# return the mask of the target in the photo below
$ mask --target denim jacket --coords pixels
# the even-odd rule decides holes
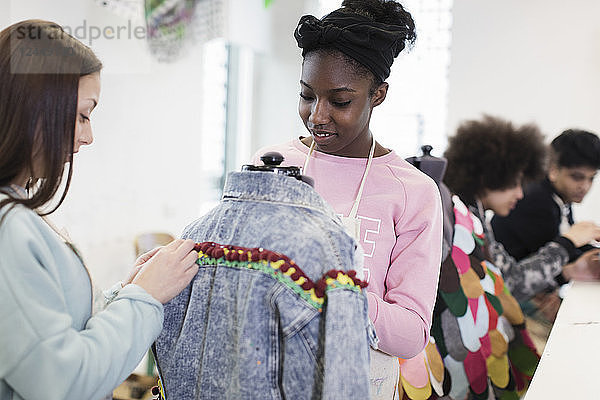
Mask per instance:
[[[353,270],[361,267],[362,257],[354,240],[347,234],[333,211],[309,185],[293,178],[268,172],[233,172],[228,175],[221,204],[185,229],[183,236],[202,243],[198,245],[200,270],[187,289],[165,306],[164,330],[156,341],[155,351],[164,394],[167,399],[368,399],[369,342],[376,340],[369,325],[366,298],[361,290],[364,286]]]

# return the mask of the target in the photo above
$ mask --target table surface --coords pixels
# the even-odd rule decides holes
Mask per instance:
[[[539,364],[524,400],[569,399],[583,399],[600,398],[600,346],[598,342],[600,338],[600,282],[574,282],[562,303],[558,313]]]

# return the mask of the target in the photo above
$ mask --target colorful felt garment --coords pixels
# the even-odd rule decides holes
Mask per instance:
[[[488,257],[482,223],[458,198],[453,196],[455,224],[451,255],[442,263],[436,308],[431,331],[432,339],[422,354],[410,360],[401,361],[399,385],[402,389],[404,399],[435,399],[440,397],[462,399],[468,394],[473,399],[487,399],[491,395],[499,399],[516,399],[526,390],[539,360],[539,356],[525,328],[523,312],[505,285],[500,270],[493,265]]]

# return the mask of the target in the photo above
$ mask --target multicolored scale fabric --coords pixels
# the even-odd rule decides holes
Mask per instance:
[[[539,356],[526,330],[524,316],[517,302],[504,285],[501,272],[491,263],[487,250],[482,223],[457,197],[453,196],[455,222],[452,251],[442,265],[430,341],[425,350],[415,358],[400,361],[400,377],[398,385],[401,399],[421,400],[442,398],[449,399],[487,399],[491,396],[500,399],[517,399],[525,392],[539,361]]]

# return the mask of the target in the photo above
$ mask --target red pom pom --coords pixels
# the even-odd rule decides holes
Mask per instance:
[[[207,242],[205,242],[200,244],[200,250],[205,253],[211,246],[211,244]]]
[[[354,279],[356,276],[356,272],[355,270],[351,270],[347,272],[347,274],[350,278]]]
[[[308,291],[314,287],[314,285],[312,281],[305,281],[301,286],[303,290],[304,290]]]
[[[291,275],[292,280],[296,281],[297,280],[303,275],[298,271],[297,271],[295,272]]]
[[[252,250],[251,255],[251,261],[255,262],[259,260],[260,258],[258,250]]]
[[[289,263],[293,263],[293,261],[292,261],[286,256],[282,254],[278,254],[279,256],[279,260],[283,260],[285,262]]]
[[[239,261],[240,255],[237,251],[238,250],[230,250],[230,251],[227,256],[228,256],[228,260],[233,261]]]
[[[285,273],[286,272],[287,272],[290,267],[290,264],[286,263],[284,263],[280,266],[280,270]]]
[[[337,270],[331,270],[327,272],[327,276],[328,276],[333,279],[337,278],[338,272]]]
[[[319,297],[323,297],[326,289],[327,287],[327,285],[324,279],[322,279],[318,281],[315,286],[315,294]]]
[[[222,258],[224,254],[224,252],[222,248],[215,248],[213,251],[213,257],[216,259]]]

